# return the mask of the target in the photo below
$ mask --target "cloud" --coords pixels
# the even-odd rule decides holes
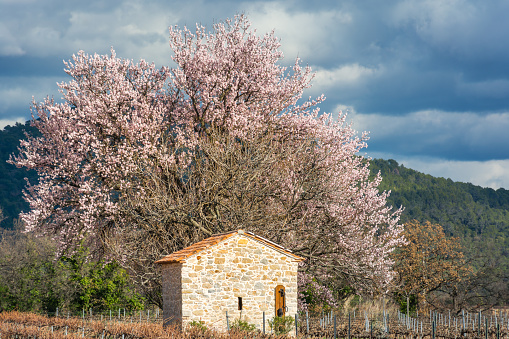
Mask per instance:
[[[0,22],[0,55],[7,56],[16,56],[25,54],[25,52],[21,46],[18,43],[15,36],[8,30],[4,23]]]
[[[85,10],[77,10],[71,11],[69,20],[70,26],[65,33],[65,39],[72,42],[73,50],[86,49],[91,53],[103,53],[113,46],[120,53],[136,60],[143,59],[160,63],[168,64],[170,51],[168,43],[168,28],[172,22],[179,20],[169,11],[159,11],[155,8],[153,3],[144,3],[132,1],[127,1],[112,9],[110,12]]]
[[[478,98],[496,98],[503,99],[509,97],[509,79],[494,79],[485,81],[469,82],[459,81],[457,87],[457,91],[462,94],[468,96],[474,96]]]
[[[25,124],[26,120],[24,117],[16,117],[18,118],[10,119],[0,119],[0,130],[3,130],[7,125],[13,126],[17,123]]]
[[[194,30],[196,22],[212,29],[212,24],[245,12],[260,35],[274,29],[281,42],[285,58],[282,63],[289,66],[298,57],[317,72],[311,88],[305,91],[304,96],[324,94],[328,98],[321,106],[322,111],[336,113],[340,107],[349,111],[349,119],[358,130],[371,130],[368,152],[392,152],[400,157],[428,157],[432,159],[446,159],[455,163],[485,161],[496,168],[499,161],[509,157],[507,130],[509,126],[509,45],[504,43],[509,27],[509,2],[502,0],[479,1],[473,0],[388,0],[381,2],[348,0],[311,2],[303,0],[220,0],[212,2],[201,0],[175,1],[150,0],[72,1],[0,0],[0,119],[14,121],[21,116],[29,118],[29,106],[33,95],[38,102],[48,95],[60,96],[54,83],[67,80],[61,63],[82,48],[88,53],[108,54],[113,45],[118,57],[138,60],[142,58],[159,66],[171,64],[167,27],[176,25]]]
[[[41,101],[47,96],[54,96],[57,101],[60,97],[56,83],[62,81],[64,77],[0,77],[0,113],[1,119],[6,119],[11,120],[15,117],[23,116],[27,120],[31,118],[29,109],[33,96],[37,102]]]
[[[360,131],[370,131],[369,150],[380,152],[384,151],[409,156],[434,157],[455,160],[462,160],[481,161],[509,159],[509,132],[509,112],[500,113],[480,114],[469,112],[446,112],[434,110],[416,112],[401,116],[389,116],[378,114],[362,114],[356,113],[352,119],[354,128]]]
[[[85,3],[69,3],[61,1],[35,2],[29,5],[12,2],[3,5],[4,9],[0,15],[1,22],[0,33],[0,56],[17,55],[26,53],[32,56],[45,57],[51,55],[63,56],[68,57],[82,48],[90,53],[107,53],[112,45],[125,57],[137,60],[142,58],[152,61],[168,63],[170,50],[167,42],[168,38],[168,27],[179,19],[169,5],[156,1],[149,1],[143,2],[131,0],[129,1],[113,1],[105,3],[101,1],[92,1]]]
[[[281,38],[282,49],[288,62],[292,62],[297,57],[301,58],[305,63],[313,63],[330,57],[334,52],[335,47],[347,38],[341,29],[353,24],[353,18],[351,14],[338,8],[307,10],[300,10],[288,2],[277,1],[275,2],[255,2],[248,6],[246,11],[254,27],[262,34],[275,30],[276,36]]]
[[[360,64],[356,63],[345,65],[332,69],[315,68],[315,77],[313,80],[313,86],[317,88],[317,91],[330,88],[348,86],[353,86],[357,85],[362,81],[368,81],[368,79],[376,74],[381,72],[380,70],[359,65]]]
[[[494,0],[485,2],[462,0],[451,0],[447,1],[437,0],[409,0],[399,2],[394,8],[392,17],[395,25],[410,27],[421,39],[432,47],[447,53],[471,60],[482,60],[491,59],[494,55],[498,58],[507,58],[509,54],[509,46],[504,44],[509,26],[506,15],[509,10],[509,2],[501,0]]]

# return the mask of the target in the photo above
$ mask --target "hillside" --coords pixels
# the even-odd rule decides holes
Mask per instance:
[[[486,237],[491,238],[506,237],[509,233],[509,190],[485,188],[468,183],[454,182],[450,179],[438,178],[407,168],[393,160],[373,159],[370,166],[373,173],[380,171],[383,179],[380,189],[385,190],[391,190],[391,195],[388,199],[388,203],[398,207],[402,205],[406,208],[402,215],[402,222],[414,219],[423,222],[427,220],[442,225],[447,233],[455,236],[466,237]]]
[[[27,177],[31,182],[35,182],[37,178],[35,171],[28,171],[24,169],[20,169],[6,162],[11,154],[16,152],[19,145],[19,140],[25,137],[25,131],[32,133],[37,132],[30,125],[28,121],[25,125],[17,124],[14,126],[7,126],[2,130],[0,130],[0,206],[6,219],[0,225],[3,228],[11,228],[13,220],[13,218],[17,218],[20,212],[29,208],[28,204],[24,200],[22,196],[22,192],[26,182],[24,178]]]

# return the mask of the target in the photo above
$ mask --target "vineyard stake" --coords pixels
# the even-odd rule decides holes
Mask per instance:
[[[309,319],[308,310],[306,310],[306,334],[309,335]]]
[[[481,310],[479,311],[478,320],[478,336],[480,337],[481,320]]]
[[[264,336],[265,334],[265,311],[263,311],[263,327],[262,325],[263,331]]]
[[[351,316],[349,311],[348,324],[348,339],[351,339]]]
[[[295,317],[295,338],[298,338],[298,317],[296,312]]]
[[[334,313],[334,338],[336,339],[337,337],[337,331],[336,320],[336,316]]]

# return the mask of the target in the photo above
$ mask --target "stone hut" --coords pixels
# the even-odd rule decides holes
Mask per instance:
[[[267,321],[277,315],[289,315],[294,316],[297,311],[297,278],[298,262],[305,260],[290,251],[264,238],[242,230],[227,233],[215,235],[156,261],[160,265],[162,276],[164,324],[182,326],[191,321],[201,321],[208,327],[223,331],[227,328],[226,312],[230,323],[240,318],[262,329],[264,311]]]

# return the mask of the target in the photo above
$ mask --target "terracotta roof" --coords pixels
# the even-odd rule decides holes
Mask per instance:
[[[214,245],[226,239],[238,234],[246,236],[264,244],[265,245],[292,257],[297,261],[303,261],[305,259],[292,253],[291,251],[269,240],[250,232],[245,232],[241,229],[236,231],[214,235],[183,249],[166,256],[156,261],[155,264],[174,263],[179,263],[185,261],[185,259]]]

